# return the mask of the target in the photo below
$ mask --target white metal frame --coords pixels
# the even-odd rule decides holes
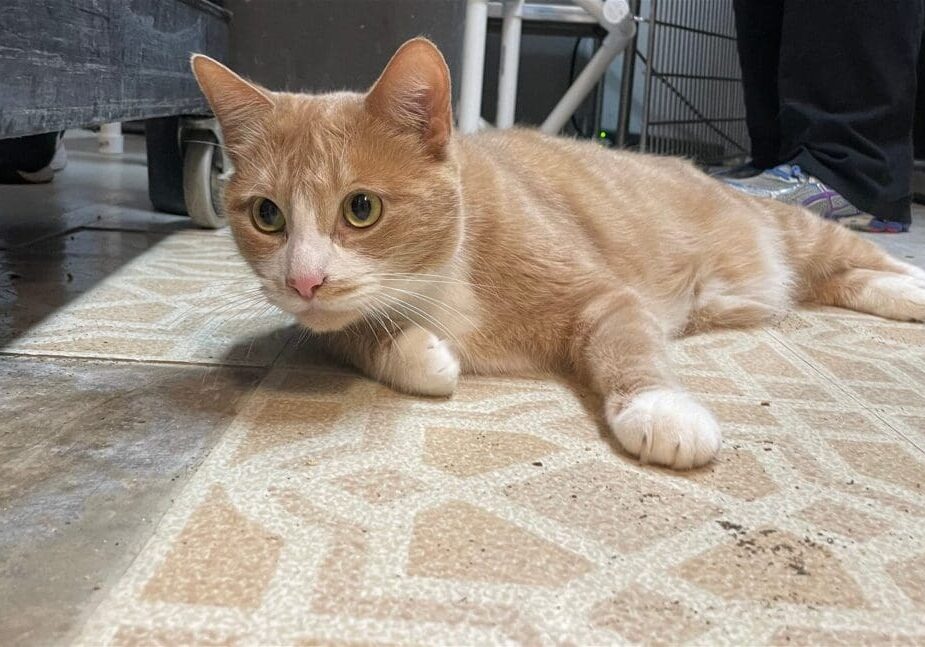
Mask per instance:
[[[522,0],[501,0],[502,27],[496,128],[510,128],[514,122],[522,24],[523,20],[599,23],[608,33],[601,46],[563,96],[541,126],[542,131],[552,134],[558,133],[604,75],[612,62],[630,44],[635,33],[635,20],[626,0],[572,0],[572,5],[531,4]],[[462,79],[458,112],[458,129],[464,133],[475,132],[486,125],[480,114],[483,86],[483,79],[489,0],[468,0],[465,26]]]

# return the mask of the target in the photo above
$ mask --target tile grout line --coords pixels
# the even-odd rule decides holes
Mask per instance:
[[[271,376],[269,369],[253,386],[248,394],[242,398],[238,414],[229,420],[212,446],[205,454],[187,480],[174,495],[174,502],[169,505],[152,525],[152,532],[122,571],[113,578],[112,582],[105,595],[101,596],[98,602],[84,616],[83,622],[73,628],[69,633],[69,644],[73,644],[82,634],[104,604],[108,603],[113,592],[121,583],[156,538],[164,521],[180,502],[181,497],[193,486],[196,478],[207,464],[241,414],[246,411],[266,380]]]
[[[85,361],[114,364],[132,364],[158,366],[198,367],[216,369],[224,368],[229,369],[263,370],[268,372],[275,369],[311,372],[319,372],[325,374],[344,374],[353,375],[365,378],[365,376],[347,367],[336,365],[296,365],[276,364],[286,349],[284,347],[273,359],[271,364],[243,364],[204,362],[186,362],[178,360],[149,359],[140,359],[113,357],[104,357],[80,355],[67,355],[47,353],[28,353],[4,350],[0,349],[0,358],[68,360]]]
[[[254,363],[242,364],[218,362],[201,362],[158,359],[143,359],[119,357],[106,357],[83,355],[69,355],[54,353],[33,353],[12,351],[0,348],[0,357],[25,358],[44,358],[69,360],[84,360],[115,363],[149,364],[153,365],[202,367],[225,368],[270,369],[273,364],[258,364]]]
[[[86,224],[81,224],[61,231],[47,234],[34,239],[10,246],[4,251],[13,252],[27,252],[31,247],[59,237],[74,233],[86,228]],[[41,257],[37,254],[36,258]]]
[[[789,353],[811,369],[815,373],[824,380],[834,386],[863,410],[873,415],[903,440],[907,442],[920,452],[925,454],[925,448],[922,447],[914,440],[895,427],[891,422],[852,393],[836,380],[832,379],[818,368],[816,365],[809,361],[787,343],[784,338],[778,336],[775,330],[767,328],[766,332],[777,342],[786,349]]]
[[[59,216],[63,219],[70,217],[81,220],[86,217],[86,221],[71,227],[42,236],[34,239],[10,246],[8,251],[17,251],[26,249],[30,246],[49,240],[56,237],[63,236],[87,227],[89,223],[99,220],[99,214],[94,211],[101,206],[109,207],[104,203],[93,203],[65,211]],[[80,214],[83,210],[88,212],[86,216]]]

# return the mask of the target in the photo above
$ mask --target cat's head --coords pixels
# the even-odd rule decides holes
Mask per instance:
[[[246,81],[209,57],[193,55],[192,69],[222,128],[225,145],[236,169],[224,192],[225,212],[240,250],[259,277],[269,300],[315,331],[339,330],[398,298],[403,285],[419,292],[420,280],[413,277],[437,272],[453,260],[462,239],[460,184],[452,137],[451,91],[448,68],[438,49],[426,39],[414,39],[401,46],[369,92],[310,95],[272,92]]]

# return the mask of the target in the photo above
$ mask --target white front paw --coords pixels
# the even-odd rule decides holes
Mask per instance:
[[[434,396],[450,396],[455,390],[460,372],[459,362],[448,343],[438,338],[430,332],[416,328],[400,334],[391,350],[385,373],[385,378],[398,388],[413,393]]]
[[[665,465],[674,469],[688,469],[706,464],[718,453],[721,442],[721,433],[718,424],[710,412],[685,392],[681,390],[663,388],[644,392],[633,397],[621,410],[614,413],[608,405],[607,421],[617,439],[625,450],[645,463]]]

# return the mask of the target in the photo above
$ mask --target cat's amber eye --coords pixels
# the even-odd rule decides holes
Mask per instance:
[[[261,198],[253,203],[252,208],[252,220],[256,228],[261,231],[267,233],[276,233],[285,229],[286,223],[285,217],[277,205],[269,199]]]
[[[351,194],[345,199],[343,206],[343,212],[345,220],[354,227],[363,228],[373,225],[382,216],[382,201],[378,196],[372,193],[363,191],[359,191]]]

